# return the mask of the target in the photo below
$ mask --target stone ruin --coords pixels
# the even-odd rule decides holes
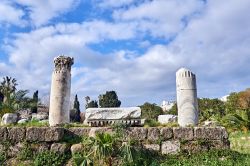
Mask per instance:
[[[52,75],[51,92],[50,97],[49,118],[49,122],[50,126],[55,126],[59,124],[69,123],[70,121],[70,100],[71,80],[71,67],[74,63],[74,59],[70,57],[63,56],[59,56],[54,59],[55,68]]]
[[[141,111],[140,107],[127,107],[125,108],[90,108],[86,109],[85,118],[84,124],[95,127],[100,126],[107,126],[113,124],[120,123],[131,126],[141,126],[144,124],[144,120],[141,119]]]
[[[178,117],[178,121],[179,125],[184,127],[190,125],[194,125],[194,126],[198,124],[198,106],[197,95],[196,78],[195,74],[194,74],[189,70],[184,68],[180,68],[176,73],[176,83],[177,99]]]
[[[49,122],[50,126],[55,126],[59,124],[70,123],[70,106],[71,72],[71,67],[74,62],[73,58],[64,56],[59,56],[54,59],[55,67],[52,78],[49,114]],[[183,127],[190,125],[194,126],[198,124],[198,104],[197,97],[196,78],[194,74],[189,70],[184,68],[180,68],[176,73],[176,86],[177,96],[178,118],[178,124]],[[138,107],[130,107],[126,108],[90,108],[86,110],[85,118],[84,124],[91,126],[105,126],[117,123],[121,123],[132,126],[140,126],[144,124],[144,120],[141,119],[141,109]],[[170,120],[163,120],[168,116],[161,116],[160,119],[161,123],[166,123]],[[170,117],[171,121],[174,122],[176,119],[176,117]]]

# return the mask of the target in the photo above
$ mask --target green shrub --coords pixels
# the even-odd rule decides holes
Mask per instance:
[[[60,166],[64,164],[68,158],[69,157],[64,154],[61,154],[63,155],[54,152],[48,151],[43,152],[38,154],[37,155],[34,161],[34,165],[37,166]]]
[[[18,152],[17,158],[20,160],[28,160],[33,158],[33,152],[29,144],[27,143],[24,144],[24,149],[23,147],[19,153]]]
[[[149,126],[147,127],[156,127],[162,125],[160,123],[153,119],[146,119],[145,122],[144,126],[145,124],[145,127]]]
[[[6,153],[2,152],[0,152],[0,165],[4,165],[3,164],[7,158],[7,157]]]

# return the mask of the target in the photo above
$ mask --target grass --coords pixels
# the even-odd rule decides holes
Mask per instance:
[[[229,134],[230,146],[231,149],[237,151],[241,153],[248,154],[250,154],[250,134],[249,130],[248,132],[234,131],[236,132],[233,132]]]
[[[240,166],[238,165],[245,166],[250,165],[250,154],[242,154],[238,152],[230,150],[210,150],[209,152],[205,152],[193,154],[191,155],[185,154],[173,155],[169,155],[165,157],[165,162],[162,163],[161,166],[194,166],[198,165],[203,166]]]

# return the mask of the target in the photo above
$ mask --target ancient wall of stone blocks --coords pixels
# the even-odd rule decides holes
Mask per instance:
[[[174,154],[182,151],[193,152],[206,151],[212,149],[225,149],[229,148],[228,135],[224,127],[162,127],[152,127],[148,128],[140,127],[130,127],[122,130],[124,134],[121,141],[124,142],[128,141],[130,139],[137,140],[141,146],[146,149],[152,150],[164,154]],[[8,142],[12,145],[7,148],[8,153],[11,153],[8,155],[16,155],[23,146],[24,142],[29,144],[37,151],[49,150],[54,151],[62,153],[75,149],[70,147],[80,146],[76,144],[65,143],[64,141],[66,137],[68,141],[69,140],[79,137],[86,136],[95,136],[96,133],[100,132],[104,132],[114,134],[114,130],[109,127],[74,127],[70,128],[50,127],[0,127],[0,149],[7,149],[3,146]]]

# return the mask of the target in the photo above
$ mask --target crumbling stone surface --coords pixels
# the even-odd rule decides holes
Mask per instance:
[[[5,146],[1,144],[0,145],[0,152],[4,152],[5,150]]]
[[[193,140],[194,136],[193,128],[189,127],[174,127],[173,129],[174,139],[187,140]]]
[[[150,141],[154,142],[159,140],[160,138],[160,129],[156,127],[151,127],[153,128],[148,128],[148,135],[147,139]]]
[[[91,129],[89,128],[74,127],[71,128],[69,128],[69,129],[65,131],[69,133],[68,134],[79,136],[88,136],[89,133]]]
[[[63,139],[64,135],[64,128],[54,127],[50,127],[52,128],[47,128],[45,134],[45,141],[48,142],[57,142]]]
[[[176,141],[168,141],[162,142],[161,150],[162,154],[177,154],[180,150],[180,142],[175,140]]]
[[[26,140],[30,142],[36,142],[36,141],[40,142],[45,141],[45,135],[47,128],[45,127],[28,127],[26,131]]]
[[[11,127],[13,128],[8,128],[8,133],[9,133],[8,137],[11,142],[21,142],[25,140],[26,136],[26,129],[23,127]]]
[[[11,145],[8,149],[7,153],[9,157],[16,157],[21,151],[25,146],[25,144],[23,143],[18,143],[14,145]]]
[[[190,152],[194,153],[203,151],[207,151],[208,149],[208,145],[206,141],[202,141],[198,140],[200,141],[187,141],[181,142],[181,150],[185,152]]]
[[[226,133],[225,128],[217,127],[195,127],[194,130],[194,134],[195,138],[199,139],[203,139],[218,140],[225,138],[223,137],[228,137],[227,135],[227,131]]]
[[[8,138],[8,132],[7,127],[0,127],[0,142],[6,141]]]
[[[146,149],[154,151],[160,151],[160,145],[158,144],[145,144],[144,147]]]
[[[149,128],[137,127],[130,127],[122,130],[123,136],[121,140],[124,144],[130,140],[128,139],[136,141],[136,146],[155,151],[159,151],[163,154],[171,154],[178,153],[180,150],[190,152],[206,151],[210,149],[230,149],[230,144],[226,130],[222,127],[197,127],[193,128],[189,127],[173,127],[175,128],[167,127],[160,128],[154,127]],[[59,127],[0,127],[0,151],[6,151],[11,156],[16,156],[25,144],[26,140],[34,152],[42,152],[47,150],[51,150],[58,153],[71,152],[73,154],[82,151],[84,148],[82,144],[75,144],[70,147],[66,144],[61,142],[66,140],[65,138],[67,135],[67,140],[72,138],[84,136],[94,136],[98,133],[104,133],[115,134],[114,130],[110,127],[102,127],[82,128],[78,127],[66,129]],[[7,140],[10,144],[5,144]]]
[[[36,152],[39,153],[46,151],[48,151],[50,148],[50,144],[43,142],[41,143],[35,143],[31,144],[31,149]]]
[[[173,136],[173,129],[169,127],[164,127],[162,128],[161,128],[160,132],[162,141],[165,141],[171,139]]]
[[[53,143],[51,146],[51,150],[50,148],[51,151],[56,153],[63,154],[68,152],[70,148],[69,145],[68,145],[65,143]]]
[[[145,140],[147,138],[147,134],[148,132],[147,128],[139,127],[129,127],[131,128],[127,128],[125,136],[125,140],[131,139],[140,140]]]
[[[82,152],[84,147],[83,146],[82,144],[73,144],[70,149],[72,154],[78,153]]]
[[[230,142],[227,140],[211,140],[209,143],[209,149],[229,149],[230,147]]]

